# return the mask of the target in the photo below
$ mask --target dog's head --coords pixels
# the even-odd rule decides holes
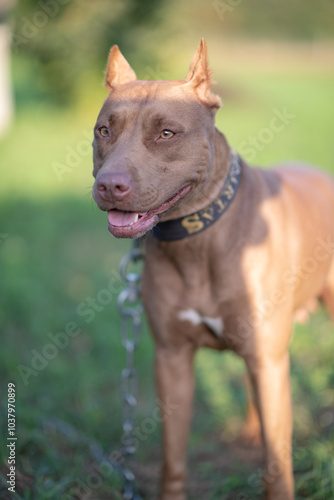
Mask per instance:
[[[179,214],[181,198],[183,207],[187,202],[189,208],[197,187],[206,182],[213,160],[214,115],[220,105],[220,99],[209,91],[212,83],[208,66],[206,44],[203,38],[192,60],[185,80],[157,81],[139,81],[117,46],[112,47],[108,60],[105,83],[109,93],[97,119],[94,131],[94,178],[93,196],[99,208],[108,212],[109,230],[116,237],[140,237],[153,227],[160,219],[166,220]],[[183,208],[183,216],[188,211]]]

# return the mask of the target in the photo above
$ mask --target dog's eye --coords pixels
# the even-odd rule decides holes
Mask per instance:
[[[99,130],[100,134],[104,137],[109,137],[110,135],[109,129],[106,127],[101,127]]]
[[[166,129],[161,132],[160,137],[163,139],[168,139],[174,136],[175,134],[171,131]]]

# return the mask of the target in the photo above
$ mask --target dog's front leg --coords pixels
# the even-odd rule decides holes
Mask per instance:
[[[266,499],[271,500],[294,500],[294,494],[291,451],[292,415],[289,370],[289,358],[288,353],[278,357],[267,351],[258,356],[253,361],[247,364],[254,387],[255,396],[259,411],[262,428],[263,439],[265,448],[265,472],[263,477],[266,491]]]
[[[157,347],[155,365],[158,393],[162,410],[163,440],[163,469],[162,486],[160,500],[185,500],[186,464],[187,444],[192,412],[193,397],[195,384],[194,380],[193,365],[194,349],[191,345],[187,344],[180,347],[167,348]]]

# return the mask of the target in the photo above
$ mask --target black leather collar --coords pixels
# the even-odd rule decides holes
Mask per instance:
[[[235,152],[231,150],[231,158],[230,167],[224,184],[219,194],[209,205],[195,213],[176,219],[158,223],[152,230],[153,236],[159,240],[164,241],[173,241],[182,239],[199,233],[208,228],[218,220],[231,204],[236,194],[241,178],[242,167],[239,156]]]

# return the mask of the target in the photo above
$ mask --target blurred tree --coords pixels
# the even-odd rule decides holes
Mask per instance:
[[[160,4],[156,1],[148,0],[96,0],[92,2],[88,0],[22,0],[18,3],[15,13],[15,26],[12,43],[14,53],[32,61],[31,65],[34,76],[42,75],[43,79],[44,90],[52,96],[54,100],[66,104],[72,101],[75,89],[80,79],[87,77],[87,73],[103,61],[104,65],[110,45],[115,43],[120,44],[127,54],[134,52],[138,53],[138,41],[135,36],[136,29],[142,25],[148,26],[154,20],[158,22],[156,15]]]
[[[19,0],[15,10],[15,26],[12,41],[13,50],[20,59],[26,81],[16,79],[25,97],[39,97],[44,94],[51,95],[54,101],[67,104],[73,101],[78,83],[88,80],[93,71],[96,75],[105,62],[109,47],[116,42],[126,54],[139,67],[154,62],[155,49],[169,45],[175,53],[175,35],[187,37],[192,32],[199,40],[204,28],[213,36],[252,37],[271,39],[287,39],[312,40],[322,38],[334,38],[334,0],[319,0],[315,3],[309,0],[213,0],[209,3],[204,0],[170,0],[168,4],[154,0],[50,0]],[[142,48],[146,46],[147,54]]]

